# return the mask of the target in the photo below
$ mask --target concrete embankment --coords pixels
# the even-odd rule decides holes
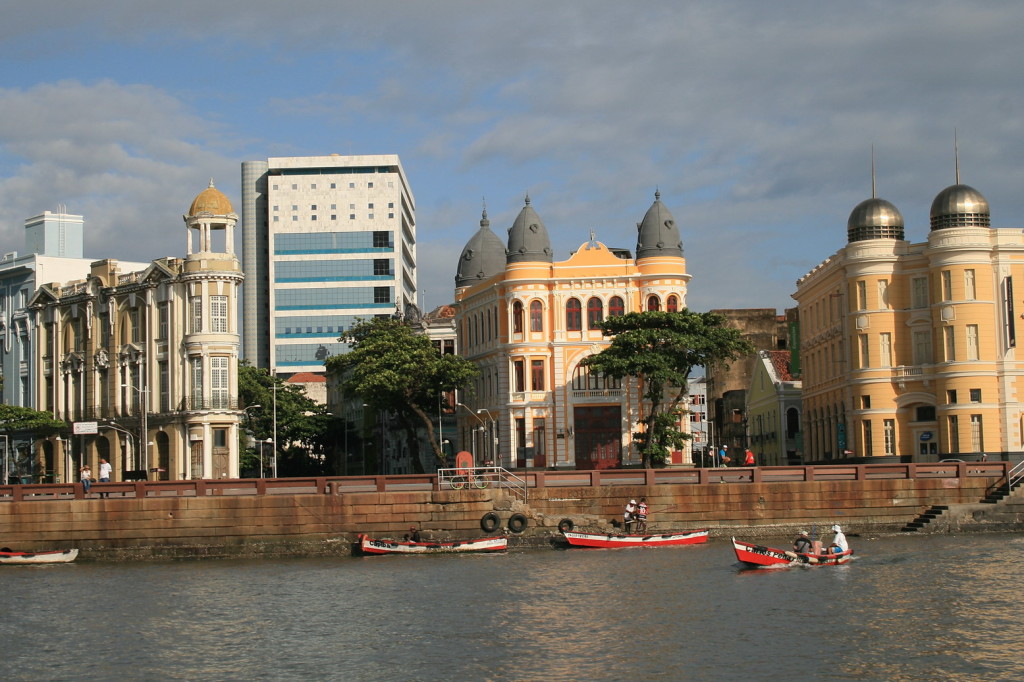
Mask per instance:
[[[82,559],[138,559],[243,556],[329,556],[350,554],[357,535],[400,537],[414,526],[435,539],[507,533],[513,546],[544,546],[558,536],[558,523],[567,518],[578,528],[613,531],[628,500],[646,497],[651,510],[651,531],[709,528],[713,537],[768,537],[788,535],[798,528],[814,526],[822,530],[837,522],[852,534],[897,532],[931,505],[950,507],[928,530],[943,532],[1019,530],[1024,527],[1024,506],[1011,497],[997,505],[978,504],[998,478],[964,477],[751,483],[619,485],[530,489],[527,502],[505,490],[428,490],[404,492],[329,492],[325,494],[287,494],[183,496],[6,502],[0,505],[0,545],[21,549],[80,548]],[[517,534],[508,528],[513,514],[526,518],[526,528]],[[497,514],[497,529],[486,533],[484,516]]]

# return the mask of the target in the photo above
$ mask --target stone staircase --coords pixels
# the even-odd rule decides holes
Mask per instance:
[[[1017,507],[1019,500],[1012,494],[1024,484],[1024,460],[1008,472],[1006,479],[990,488],[980,503],[1002,507]],[[928,508],[913,520],[901,528],[901,532],[918,532],[927,529],[932,522],[941,517],[950,509],[948,505],[934,505]],[[992,516],[988,513],[983,516]]]
[[[949,509],[949,505],[932,505],[917,517],[902,528],[900,532],[917,532],[925,527],[940,516]]]

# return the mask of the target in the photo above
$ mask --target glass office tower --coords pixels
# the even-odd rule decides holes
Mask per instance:
[[[395,313],[416,301],[416,231],[414,199],[397,155],[331,156],[274,158],[242,163],[243,239],[242,264],[245,275],[242,304],[243,354],[252,364],[286,376],[302,371],[324,372],[326,357],[346,351],[346,346],[337,339],[358,320]]]

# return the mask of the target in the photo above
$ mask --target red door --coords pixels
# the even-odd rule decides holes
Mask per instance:
[[[574,408],[575,448],[575,456],[576,468],[581,470],[619,468],[621,459],[621,405],[612,406],[582,406]]]

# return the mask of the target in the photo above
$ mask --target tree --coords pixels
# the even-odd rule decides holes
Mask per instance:
[[[406,434],[410,452],[418,452],[417,427],[424,427],[437,460],[446,465],[446,457],[437,441],[431,415],[437,411],[439,397],[444,393],[465,388],[478,372],[473,364],[459,356],[440,353],[425,335],[415,333],[414,329],[402,320],[391,318],[376,318],[356,324],[341,340],[349,343],[351,349],[348,353],[327,358],[326,364],[329,372],[336,373],[341,380],[342,391],[348,395],[358,395],[367,406],[376,411],[390,411],[396,416]],[[417,472],[422,473],[422,462],[418,456],[414,460]]]
[[[649,403],[649,413],[640,421],[645,428],[635,436],[641,438],[641,451],[644,466],[665,463],[670,448],[681,446],[688,436],[675,426],[682,412],[680,405],[687,393],[687,383],[693,368],[719,363],[724,364],[753,352],[754,348],[742,337],[739,330],[725,326],[726,318],[713,313],[696,313],[685,309],[679,312],[648,311],[607,318],[601,325],[604,335],[613,337],[611,345],[601,352],[585,359],[581,364],[595,371],[614,378],[634,377],[639,381],[643,398]]]
[[[278,462],[278,476],[309,476],[329,473],[328,456],[339,428],[339,421],[326,411],[326,407],[309,398],[301,387],[286,382],[262,368],[256,368],[241,361],[238,368],[239,396],[243,405],[260,406],[255,409],[246,409],[243,428],[258,440],[266,440],[274,436],[275,408],[276,403],[276,444],[281,453]],[[240,468],[253,469],[259,466],[259,451],[250,451],[240,448],[245,454]]]
[[[35,434],[40,436],[49,435],[68,429],[68,424],[61,420],[54,419],[50,413],[29,408],[5,404],[0,404],[0,433],[7,434],[18,432]]]

